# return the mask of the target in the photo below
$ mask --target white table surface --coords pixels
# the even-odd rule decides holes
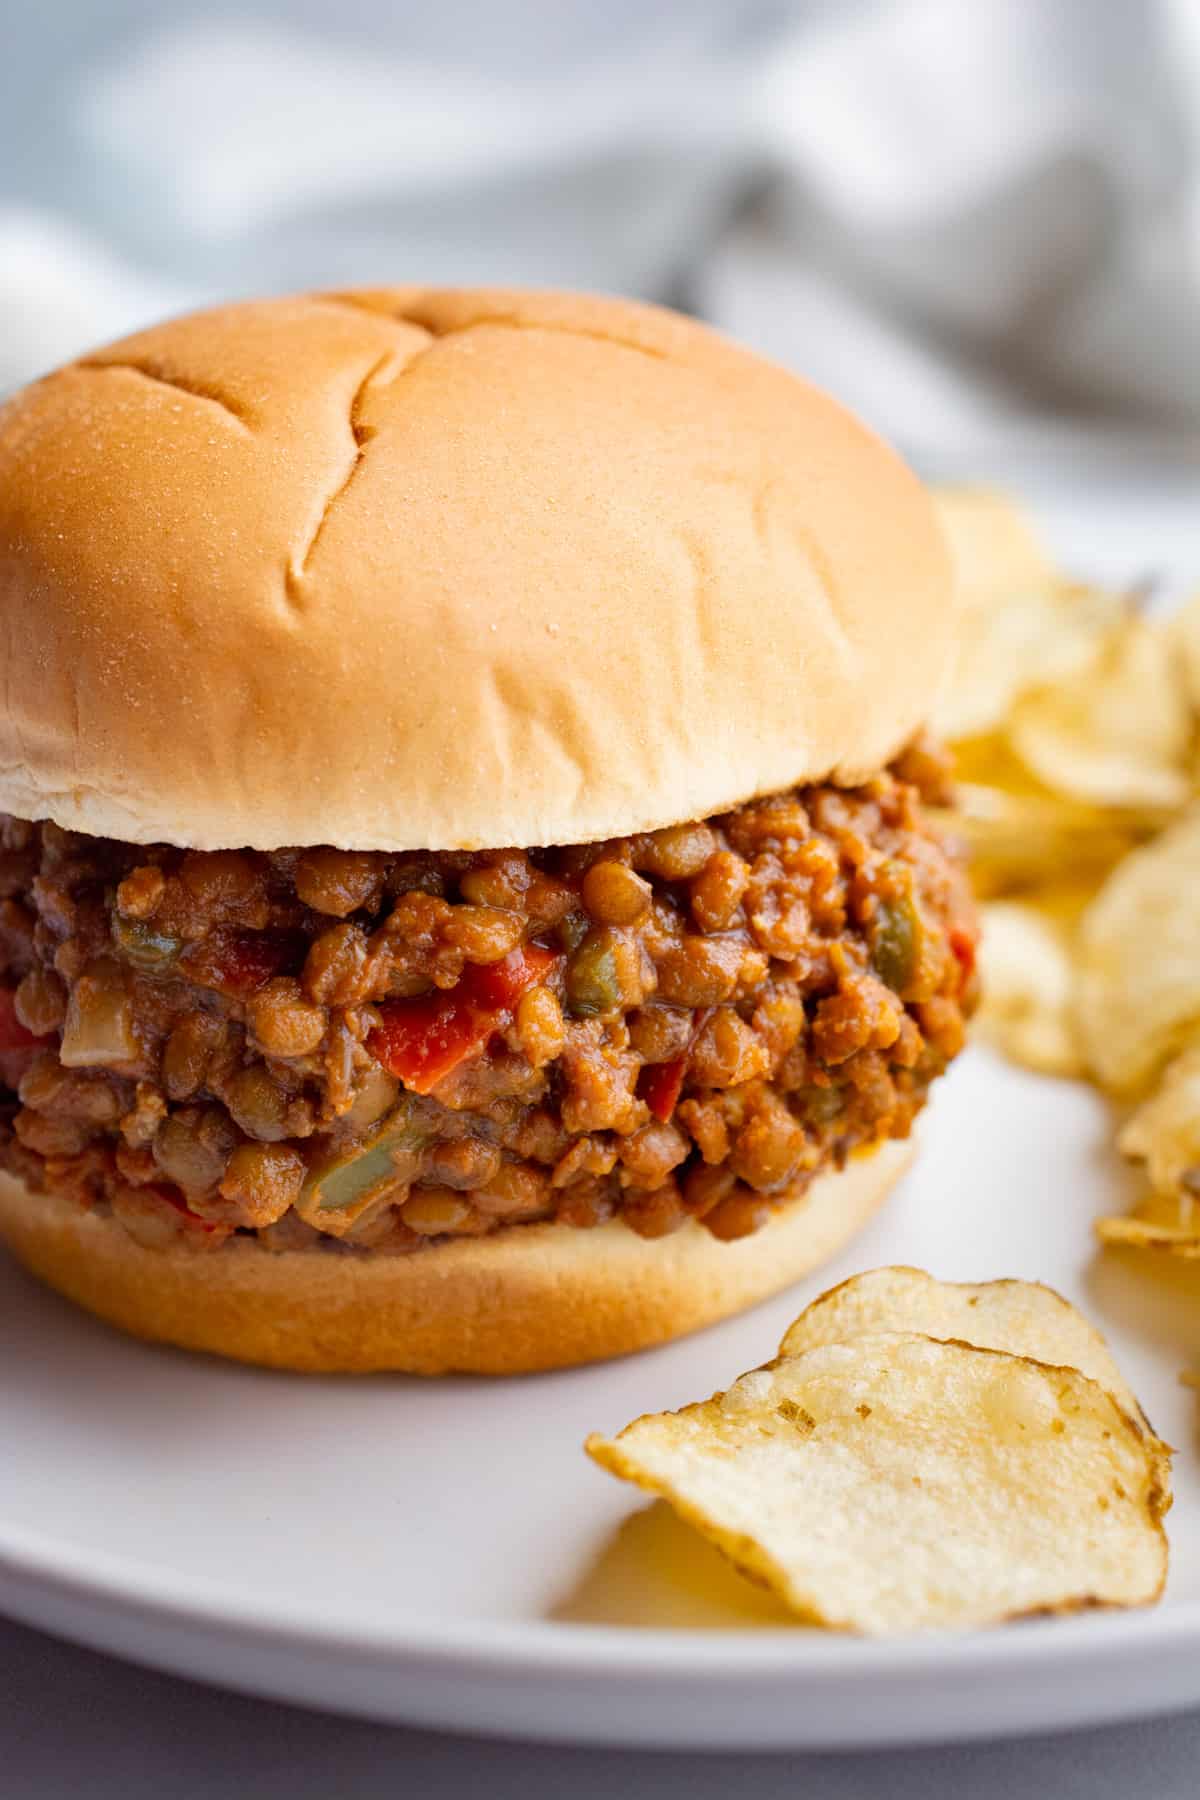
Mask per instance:
[[[1096,1731],[1017,1742],[863,1754],[730,1756],[558,1748],[457,1738],[331,1718],[233,1695],[135,1668],[0,1620],[0,1797],[5,1800],[206,1800],[212,1795],[265,1800],[366,1800],[403,1793],[434,1797],[485,1794],[491,1800],[654,1795],[655,1800],[794,1800],[799,1793],[821,1800],[878,1795],[888,1800],[1013,1800],[1039,1793],[1061,1800],[1194,1800],[1200,1789],[1200,1713]],[[1091,470],[1083,490],[1060,469],[1022,485],[1078,572],[1120,581],[1154,569],[1177,591],[1200,581],[1200,472],[1195,465],[1151,468],[1135,463]]]

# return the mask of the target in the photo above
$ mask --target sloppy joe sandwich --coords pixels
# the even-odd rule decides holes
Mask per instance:
[[[944,761],[922,732],[952,646],[949,560],[924,490],[896,456],[824,394],[681,316],[623,301],[520,292],[387,289],[234,305],[153,328],[50,374],[0,408],[0,809],[0,1231],[26,1266],[86,1308],[141,1337],[304,1370],[527,1371],[630,1351],[708,1323],[777,1290],[842,1245],[907,1164],[909,1132],[934,1080],[959,1050],[973,991],[975,924],[961,868],[922,810],[945,786]]]

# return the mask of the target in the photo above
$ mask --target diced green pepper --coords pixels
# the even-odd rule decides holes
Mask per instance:
[[[400,1165],[405,1155],[418,1152],[428,1137],[428,1128],[414,1117],[413,1108],[402,1103],[371,1138],[309,1170],[297,1206],[303,1217],[326,1212],[348,1213],[349,1209],[362,1209],[384,1186],[404,1177]]]
[[[621,1008],[624,996],[616,949],[610,933],[604,928],[590,933],[572,955],[567,965],[565,985],[568,1007],[573,1014],[580,1017],[593,1017],[613,1014]]]
[[[120,914],[115,914],[112,925],[113,937],[117,947],[126,961],[144,974],[164,974],[173,966],[183,947],[183,941],[155,930],[152,924],[124,919]]]
[[[826,1086],[810,1085],[799,1090],[795,1097],[802,1120],[816,1124],[825,1124],[835,1119],[845,1106],[845,1091],[834,1085]]]
[[[903,997],[916,975],[919,957],[921,922],[915,903],[909,895],[880,901],[870,931],[872,963],[880,979],[899,996]]]
[[[576,951],[587,935],[590,928],[590,920],[585,912],[572,912],[561,919],[556,928],[556,934],[564,950],[570,953]]]

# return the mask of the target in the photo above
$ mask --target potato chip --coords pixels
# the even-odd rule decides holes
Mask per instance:
[[[819,1296],[789,1328],[780,1346],[780,1356],[794,1356],[821,1344],[848,1341],[863,1334],[881,1331],[915,1332],[937,1339],[954,1339],[973,1345],[1076,1369],[1106,1390],[1129,1415],[1149,1429],[1136,1397],[1122,1376],[1103,1337],[1073,1305],[1053,1289],[1040,1283],[1009,1279],[978,1284],[945,1283],[917,1268],[899,1266],[880,1268],[857,1275]]]
[[[1130,1215],[1101,1218],[1096,1223],[1096,1232],[1101,1241],[1111,1246],[1160,1251],[1185,1260],[1200,1259],[1200,1202],[1181,1185],[1173,1194],[1156,1191],[1149,1192]]]
[[[1127,614],[1098,638],[1085,662],[1072,673],[1016,696],[1007,727],[1009,742],[1026,767],[1048,787],[1065,796],[1106,806],[1178,808],[1188,800],[1192,783],[1188,765],[1192,740],[1192,715],[1176,665],[1176,655],[1167,632],[1135,614]]]
[[[1188,1209],[1186,1218],[1164,1218],[1156,1215],[1159,1209],[1147,1206],[1132,1214],[1106,1217],[1097,1221],[1095,1231],[1102,1242],[1113,1248],[1131,1248],[1163,1252],[1185,1260],[1200,1260],[1200,1215]]]
[[[1157,840],[1131,854],[1112,872],[1081,921],[1078,941],[1077,1016],[1081,1047],[1089,1065],[1103,1085],[1118,1093],[1131,1095],[1151,1082],[1168,1059],[1194,1041],[1200,1044],[1200,914],[1195,897],[1200,877],[1200,808],[1191,810]]]
[[[980,964],[983,1000],[977,1024],[1009,1058],[1039,1072],[1068,1077],[1082,1074],[1083,1063],[1074,1032],[1074,972],[1069,929],[1056,918],[1028,903],[995,900],[981,909],[983,930]]]
[[[1188,696],[1194,709],[1200,712],[1200,592],[1178,608],[1168,621],[1166,627],[1174,649],[1178,652],[1181,671]]]
[[[1103,1242],[1112,1245],[1159,1251],[1185,1259],[1200,1259],[1200,1048],[1184,1052],[1168,1066],[1155,1093],[1132,1114],[1118,1136],[1118,1148],[1129,1158],[1144,1162],[1153,1190],[1130,1216],[1100,1219],[1095,1229]]]
[[[1006,795],[1026,796],[1045,800],[1058,798],[1037,779],[1016,755],[1002,725],[995,730],[956,740],[952,751],[956,786],[968,788],[999,789]]]
[[[1161,1591],[1167,1565],[1160,1469],[1149,1438],[1102,1388],[1077,1371],[911,1333],[881,1333],[816,1348],[756,1370],[710,1401],[637,1420],[613,1440],[592,1436],[586,1448],[603,1467],[666,1500],[747,1573],[774,1589],[802,1619],[837,1629],[871,1634],[990,1623],[1031,1613],[1152,1602]]]
[[[933,490],[934,503],[954,564],[962,605],[969,610],[984,610],[1002,604],[1016,594],[1049,599],[1058,587],[1058,577],[1028,514],[1012,498],[997,490],[980,486],[942,485]]]
[[[1014,698],[1031,683],[1068,674],[1089,657],[1094,637],[1120,611],[1116,597],[1067,586],[1056,577],[1024,514],[1006,498],[984,490],[946,490],[937,494],[938,509],[956,567],[961,614],[957,658],[935,716],[935,729],[950,741],[990,730],[1004,719]]]
[[[1115,602],[1111,596],[1090,594],[1057,594],[1049,599],[1015,595],[991,611],[966,612],[961,626],[955,661],[933,718],[936,732],[951,742],[993,729],[1008,713],[1015,698],[1034,682],[1067,677],[1089,660],[1095,638],[1112,620]]]
[[[1151,1184],[1158,1193],[1190,1208],[1200,1194],[1200,1050],[1193,1048],[1175,1059],[1167,1068],[1156,1092],[1129,1118],[1118,1137],[1118,1148],[1128,1158],[1144,1161]]]
[[[978,894],[990,896],[1027,891],[1060,880],[1065,869],[1077,880],[1098,883],[1116,863],[1166,823],[1162,812],[1128,809],[1119,813],[1036,791],[1017,792],[972,781],[957,786],[957,809],[943,820],[966,846],[973,883]]]

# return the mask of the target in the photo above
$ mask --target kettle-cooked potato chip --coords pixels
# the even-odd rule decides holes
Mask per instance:
[[[817,1347],[750,1373],[707,1402],[637,1420],[614,1439],[591,1436],[586,1448],[603,1467],[666,1500],[745,1571],[777,1592],[802,1619],[849,1632],[878,1633],[985,1624],[1031,1613],[1150,1603],[1160,1593],[1166,1569],[1161,1470],[1149,1437],[1100,1386],[1075,1370],[911,1333],[882,1333]]]
[[[1087,659],[1095,632],[1103,621],[1089,602],[1072,603],[1056,597],[1010,596],[1005,604],[990,611],[967,612],[962,623],[953,673],[934,715],[935,730],[950,741],[988,731],[1005,718],[1016,696],[1034,681],[1071,672]]]
[[[1200,1043],[1200,916],[1195,899],[1200,878],[1200,809],[1192,809],[1156,841],[1132,853],[1111,874],[1082,918],[1078,941],[1078,1021],[1081,1045],[1088,1063],[1103,1085],[1118,1093],[1135,1093],[1150,1083],[1167,1060],[1193,1042]]]
[[[1178,656],[1166,631],[1133,613],[1119,620],[1097,639],[1086,661],[1071,674],[1052,681],[1039,677],[1039,685],[1016,698],[1007,724],[1009,742],[1025,766],[1054,792],[1089,803],[1117,807],[1177,808],[1187,801],[1191,788],[1189,762],[1192,740],[1191,710],[1178,671]]]
[[[1189,697],[1194,708],[1200,712],[1200,592],[1178,608],[1167,622],[1167,631],[1179,656],[1182,673]]]
[[[1200,1260],[1200,1212],[1188,1207],[1183,1214],[1164,1215],[1164,1208],[1149,1201],[1132,1214],[1106,1217],[1097,1221],[1095,1231],[1102,1242],[1115,1248],[1129,1248],[1162,1252],[1186,1260]]]
[[[986,610],[1019,595],[1048,599],[1059,585],[1057,574],[1025,509],[1003,492],[986,486],[942,485],[934,490],[934,503],[954,563],[962,605],[969,610]]]
[[[983,929],[980,960],[983,1001],[977,1024],[1012,1059],[1039,1072],[1069,1077],[1083,1073],[1083,1062],[1076,1039],[1074,1019],[1074,976],[1070,931],[1063,922],[1031,904],[1014,901],[994,901],[980,911]]]
[[[996,902],[984,908],[979,1027],[1011,1059],[1045,1073],[1089,1076],[1119,1100],[1144,1100],[1119,1137],[1123,1152],[1144,1163],[1154,1192],[1130,1217],[1099,1222],[1101,1240],[1200,1260],[1200,908],[1193,898],[1200,886],[1200,595],[1161,621],[1147,616],[1143,595],[1073,587],[1058,576],[1021,508],[994,492],[949,489],[938,494],[938,507],[956,566],[962,608],[961,647],[936,719],[955,752],[957,803],[942,816],[967,849],[976,896]],[[1082,918],[1064,916],[1054,901],[1065,877],[1093,896]]]
[[[1113,597],[1068,587],[1056,577],[1024,513],[1008,499],[988,490],[942,489],[935,498],[955,565],[961,610],[957,658],[934,720],[938,734],[952,740],[991,730],[1004,719],[1013,700],[1030,682],[1067,674],[1088,657],[1094,636],[1120,607]]]
[[[1106,1390],[1129,1415],[1150,1430],[1138,1400],[1120,1372],[1103,1337],[1073,1305],[1053,1289],[1040,1283],[1008,1278],[979,1284],[941,1282],[924,1270],[904,1266],[878,1268],[853,1277],[818,1297],[787,1330],[780,1347],[780,1356],[793,1356],[823,1343],[844,1342],[867,1333],[893,1330],[919,1333],[933,1338],[959,1340],[979,1348],[998,1350],[1076,1369]]]
[[[1200,1048],[1184,1052],[1169,1065],[1156,1092],[1129,1118],[1118,1137],[1118,1148],[1130,1159],[1143,1161],[1155,1192],[1176,1201],[1188,1220],[1200,1194]],[[1196,1230],[1200,1235],[1200,1211],[1196,1216]]]
[[[1101,1218],[1095,1223],[1096,1234],[1104,1243],[1117,1248],[1129,1248],[1162,1252],[1186,1260],[1200,1260],[1200,1206],[1186,1198],[1171,1203],[1156,1195],[1145,1200],[1130,1214]]]
[[[974,779],[959,784],[956,808],[945,821],[966,846],[974,888],[983,896],[1040,890],[1047,882],[1058,883],[1066,869],[1074,879],[1097,884],[1118,861],[1163,826],[1167,818],[1159,811],[1105,809],[1029,788],[1020,791]]]

